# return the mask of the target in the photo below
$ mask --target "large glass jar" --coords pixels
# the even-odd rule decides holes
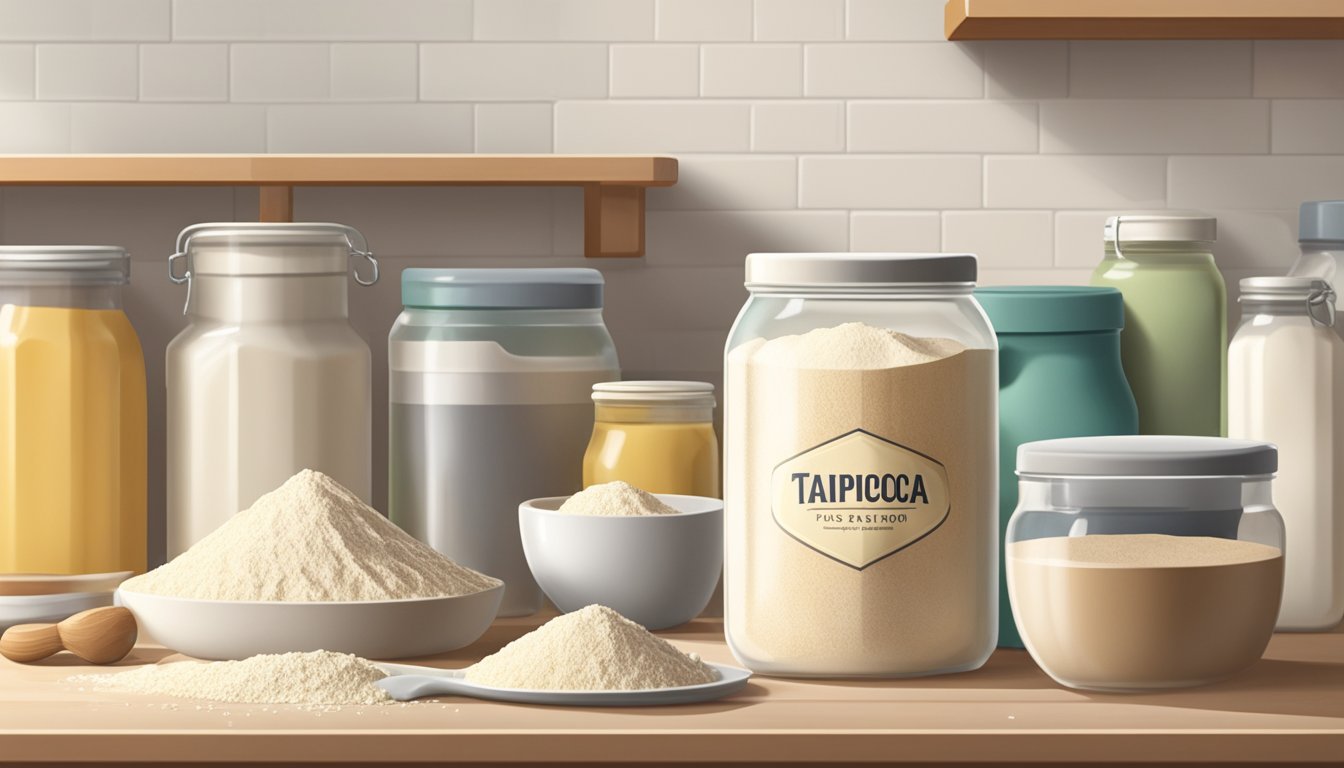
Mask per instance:
[[[1287,540],[1284,596],[1278,622],[1279,630],[1322,631],[1336,626],[1344,616],[1344,490],[1339,485],[1344,476],[1344,343],[1334,331],[1335,295],[1328,283],[1319,279],[1295,277],[1256,277],[1241,280],[1242,319],[1229,350],[1229,436],[1275,443],[1280,459],[1274,500],[1284,519]]]
[[[1018,448],[1019,503],[1006,532],[1007,575],[1013,613],[1024,644],[1038,664],[1060,684],[1082,689],[1129,690],[1183,687],[1214,682],[1234,674],[1260,658],[1273,631],[1283,585],[1284,526],[1271,497],[1271,479],[1277,467],[1276,448],[1266,443],[1205,437],[1115,436],[1068,438],[1027,443]]]
[[[1140,434],[1218,436],[1226,433],[1226,289],[1211,250],[1216,237],[1216,219],[1203,214],[1161,213],[1157,214],[1128,214],[1108,219],[1104,233],[1105,257],[1093,273],[1091,284],[1116,288],[1124,295],[1125,328],[1121,334],[1123,367],[1138,407]]]
[[[122,248],[97,246],[13,246],[0,248],[0,532],[0,573],[29,572],[67,575],[146,570],[146,440],[146,377],[141,345],[122,307],[122,289],[129,279],[130,260]]]
[[[1134,399],[1120,363],[1120,336],[1124,318],[1121,296],[1115,289],[1083,286],[981,287],[975,293],[990,319],[999,341],[1000,489],[1000,526],[1003,531],[1017,505],[1016,456],[1018,445],[1030,441],[1073,436],[1136,434],[1138,421]],[[1023,648],[1011,614],[1002,558],[1000,568],[999,647]]]
[[[389,513],[393,522],[455,561],[505,581],[500,616],[528,615],[541,608],[543,597],[524,556],[518,522],[518,506],[529,499],[572,494],[582,489],[583,454],[594,424],[590,393],[594,384],[620,376],[615,347],[602,319],[603,278],[592,269],[406,269],[402,275],[403,310],[389,334]]]
[[[621,480],[652,493],[679,494],[718,498],[720,494],[719,477],[720,462],[718,440],[713,426],[714,386],[708,383],[689,381],[629,381],[599,383],[593,387],[594,427],[584,459],[584,486]]]
[[[194,225],[182,231],[169,266],[170,278],[187,285],[187,326],[167,347],[167,555],[176,556],[299,471],[309,469],[324,472],[366,501],[371,501],[371,358],[368,346],[349,323],[347,294],[352,256],[366,257],[374,267],[367,284],[377,280],[376,264],[357,230],[338,224],[219,223]],[[186,262],[182,275],[173,271],[178,260]]]
[[[725,423],[725,632],[739,661],[759,673],[791,676],[911,676],[975,669],[990,656],[997,633],[997,364],[994,332],[972,294],[976,273],[975,256],[935,254],[752,254],[745,265],[749,298],[732,329],[726,350]]]

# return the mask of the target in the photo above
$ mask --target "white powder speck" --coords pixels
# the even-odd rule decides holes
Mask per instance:
[[[302,705],[313,707],[346,704],[370,705],[391,702],[389,695],[375,685],[385,674],[371,663],[354,655],[325,651],[302,653],[264,654],[237,661],[203,662],[187,661],[147,666],[111,675],[83,675],[72,677],[68,681],[88,684],[97,690],[113,691],[237,703]]]
[[[655,495],[619,480],[590,486],[567,499],[557,510],[563,513],[581,515],[608,516],[641,516],[678,514],[677,510],[658,499]]]
[[[465,670],[465,679],[491,687],[539,690],[588,691],[605,690],[639,690],[697,685],[716,681],[717,673],[696,656],[683,653],[671,644],[605,606],[591,605],[578,611],[557,617]]]
[[[477,593],[500,585],[500,581],[455,563],[408,534],[359,499],[355,494],[320,472],[303,470],[238,514],[174,560],[146,574],[127,580],[121,587],[132,592],[208,600],[312,602],[369,601],[458,596]]]

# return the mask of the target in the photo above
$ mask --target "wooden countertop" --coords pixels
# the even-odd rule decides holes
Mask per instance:
[[[753,762],[1002,764],[1097,761],[1112,764],[1262,763],[1279,765],[1344,761],[1344,632],[1277,636],[1263,661],[1234,681],[1206,688],[1161,694],[1107,695],[1071,691],[1055,686],[1023,652],[998,652],[983,670],[959,675],[903,681],[799,681],[756,678],[743,695],[711,704],[662,708],[609,710],[532,707],[447,698],[423,703],[320,711],[84,692],[63,680],[73,674],[99,671],[63,654],[41,665],[23,666],[0,659],[0,762],[111,763],[163,762],[356,764],[363,763],[738,763]],[[663,635],[711,660],[732,663],[718,622],[703,620]],[[502,620],[474,647],[427,661],[442,666],[462,666],[530,629],[538,620]],[[153,663],[172,656],[148,645],[137,649],[121,666]]]

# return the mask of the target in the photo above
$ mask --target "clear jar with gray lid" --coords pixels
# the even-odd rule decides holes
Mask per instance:
[[[1216,219],[1202,213],[1167,211],[1163,212],[1125,214],[1108,219],[1103,233],[1104,258],[1092,275],[1091,284],[1119,289],[1124,299],[1125,327],[1121,333],[1122,363],[1138,408],[1140,434],[1221,436],[1226,432],[1226,288],[1211,251],[1216,237]]]
[[[544,598],[524,558],[518,525],[518,504],[529,499],[572,494],[582,489],[583,454],[593,428],[592,386],[619,377],[617,352],[602,319],[603,278],[592,269],[406,269],[402,275],[403,310],[389,333],[389,515],[405,530],[457,562],[505,581],[500,616],[528,615],[541,607]]]
[[[997,345],[991,326],[973,295],[977,260],[970,254],[780,254],[750,254],[745,265],[749,295],[726,346],[725,424],[725,633],[732,652],[743,664],[762,674],[808,677],[903,677],[977,669],[989,657],[997,637]]]
[[[1262,442],[1205,437],[1159,436],[1117,436],[1055,439],[1022,444],[1018,449],[1019,503],[1007,527],[1005,547],[1009,593],[1016,625],[1034,660],[1059,683],[1070,687],[1101,690],[1138,690],[1203,685],[1232,675],[1259,659],[1273,631],[1283,585],[1284,526],[1271,495],[1272,478],[1279,464],[1275,446]]]

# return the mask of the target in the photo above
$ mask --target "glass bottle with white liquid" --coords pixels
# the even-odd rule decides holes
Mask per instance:
[[[1333,332],[1335,293],[1325,280],[1301,277],[1255,277],[1241,280],[1242,320],[1229,349],[1229,436],[1275,443],[1280,454],[1274,497],[1284,520],[1286,534],[1284,595],[1277,626],[1278,630],[1318,631],[1333,627],[1344,618],[1344,342]]]

